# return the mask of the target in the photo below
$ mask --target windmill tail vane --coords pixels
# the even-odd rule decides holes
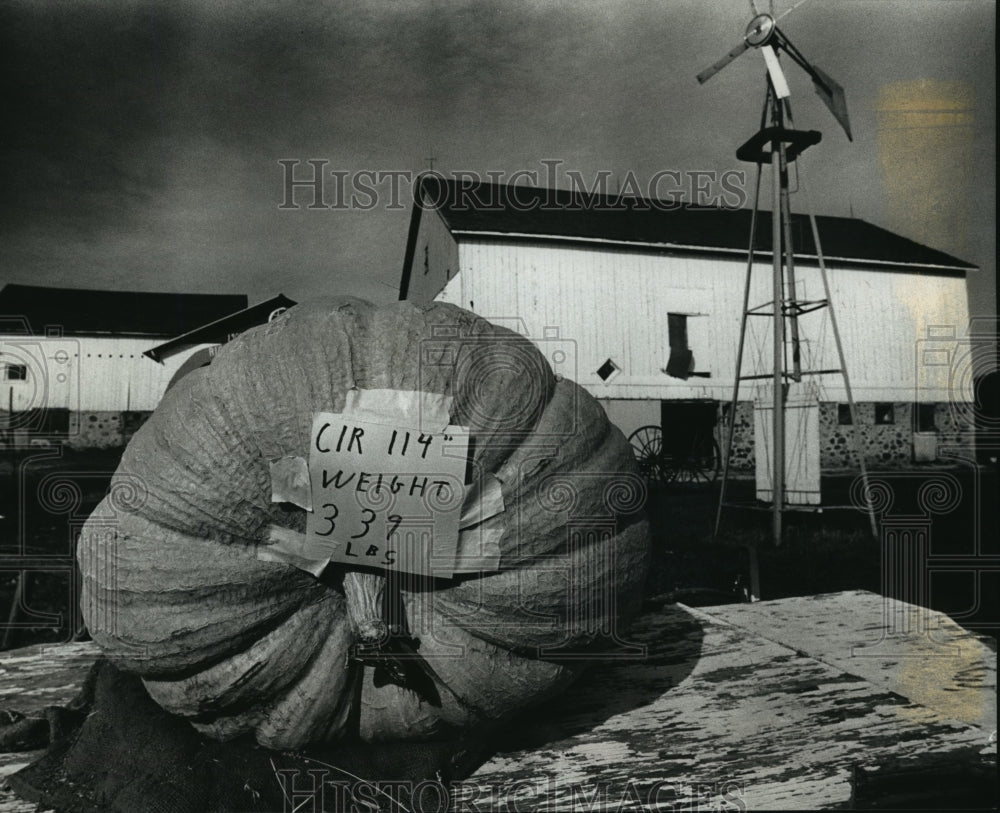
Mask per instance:
[[[698,82],[703,84],[750,48],[759,49],[764,57],[771,83],[778,97],[783,99],[791,95],[778,58],[778,52],[783,51],[811,77],[817,94],[843,129],[849,140],[853,141],[844,89],[826,73],[809,62],[777,26],[775,17],[767,13],[758,13],[747,25],[742,41],[733,47],[727,54],[697,75]],[[797,4],[780,16],[784,16],[804,1]]]
[[[822,81],[822,83],[814,79],[814,88],[817,94],[843,129],[849,140],[853,141],[844,89],[834,80],[817,66],[812,66],[815,72]]]

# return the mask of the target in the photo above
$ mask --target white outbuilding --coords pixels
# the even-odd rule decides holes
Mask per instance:
[[[729,420],[748,262],[751,212],[530,187],[461,183],[427,175],[417,184],[399,292],[400,300],[452,302],[528,336],[545,351],[555,369],[591,391],[627,436],[644,425],[662,426],[665,443],[706,427],[720,439],[719,425]],[[973,265],[856,218],[818,217],[818,225],[854,399],[859,404],[860,434],[868,461],[876,468],[894,468],[972,452],[971,365],[966,277]],[[851,420],[841,374],[806,375],[803,390],[816,407],[815,437],[808,440],[827,470],[854,466],[845,428]],[[840,369],[830,322],[830,308],[820,307],[800,317],[802,368],[816,371]],[[797,300],[826,301],[808,218],[793,215]],[[764,380],[742,382],[731,465],[754,468],[754,403],[766,405]],[[770,212],[761,212],[756,232],[749,306],[760,306],[771,298]],[[743,374],[768,374],[771,356],[769,320],[750,317]]]
[[[121,444],[157,405],[173,375],[189,356],[203,348],[196,344],[158,364],[143,354],[153,346],[244,309],[247,305],[246,295],[128,292],[7,284],[0,292],[0,438],[7,446],[61,442],[74,446],[111,446]]]

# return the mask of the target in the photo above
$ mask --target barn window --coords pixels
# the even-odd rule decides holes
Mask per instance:
[[[877,425],[891,425],[895,423],[894,406],[892,403],[875,403],[875,416],[874,423]]]
[[[664,372],[669,376],[681,379],[687,379],[694,370],[694,360],[692,351],[688,348],[687,321],[688,317],[686,314],[668,313],[668,331],[670,354],[668,362]]]
[[[597,369],[597,374],[605,383],[609,382],[612,378],[620,372],[620,369],[610,357]]]
[[[6,379],[22,381],[27,380],[27,366],[18,364],[8,364],[6,367]]]
[[[914,430],[920,432],[932,432],[936,431],[935,408],[935,404],[931,403],[918,403],[914,405],[915,415],[915,423]]]
[[[851,412],[850,405],[841,403],[842,404],[838,404],[838,425],[845,426],[853,425],[853,420]]]

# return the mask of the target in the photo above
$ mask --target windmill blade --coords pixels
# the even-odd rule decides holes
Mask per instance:
[[[766,64],[769,76],[776,95],[780,99],[784,99],[790,97],[790,91],[779,61],[776,53],[773,47],[769,45],[764,45],[761,48]]]
[[[775,22],[778,22],[800,6],[807,1],[805,0],[800,0],[787,9],[775,18]],[[773,0],[772,1],[772,17],[773,15]]]
[[[744,40],[730,50],[725,56],[697,75],[697,82],[704,83],[743,53],[751,46]]]
[[[811,66],[815,74],[813,78],[815,91],[845,131],[849,141],[853,141],[844,89],[828,75],[816,66]],[[817,77],[821,80],[817,82]]]

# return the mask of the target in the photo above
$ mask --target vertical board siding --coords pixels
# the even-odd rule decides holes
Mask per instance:
[[[67,408],[73,411],[97,410],[118,411],[151,411],[157,406],[172,376],[190,355],[209,345],[200,345],[170,357],[162,365],[141,354],[159,342],[155,339],[70,337],[34,337],[0,336],[0,359],[4,367],[0,383],[0,411],[6,410],[11,402],[15,411],[44,408]],[[7,380],[6,369],[7,364],[23,364],[28,368],[25,381]]]
[[[812,382],[790,384],[785,408],[784,457],[784,494],[786,503],[802,505],[817,505],[821,504],[820,407]],[[774,416],[772,391],[754,404],[754,432],[756,495],[758,500],[773,502]]]
[[[504,325],[522,325],[522,331],[544,348],[555,348],[557,341],[572,350],[572,369],[566,373],[601,398],[649,399],[708,398],[726,400],[732,396],[745,280],[746,259],[672,255],[605,246],[546,245],[528,242],[462,239],[458,248],[461,274],[438,295]],[[831,264],[828,275],[851,380],[857,400],[920,401],[969,400],[971,393],[954,389],[952,366],[968,352],[965,278],[911,271],[860,269]],[[804,369],[839,369],[829,308],[823,308],[799,318]],[[688,314],[688,334],[697,372],[710,372],[710,378],[674,379],[662,372],[669,357],[667,317],[671,312]],[[771,366],[771,320],[750,317],[743,374],[768,374]],[[755,263],[750,296],[750,308],[768,303],[771,297],[771,264]],[[825,299],[819,268],[796,267],[798,299]],[[844,401],[845,395],[841,376],[827,375],[818,378],[820,400]],[[605,384],[595,372],[610,357],[622,370]],[[947,352],[929,363],[927,347]],[[745,382],[740,389],[749,399],[757,388]]]

